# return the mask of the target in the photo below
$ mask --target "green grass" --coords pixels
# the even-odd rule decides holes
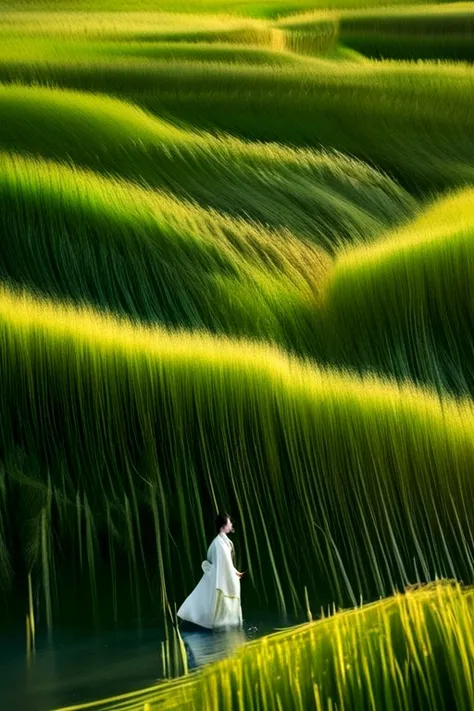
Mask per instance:
[[[0,147],[7,151],[13,147],[16,152],[74,164],[108,175],[113,174],[138,184],[167,191],[179,197],[233,216],[249,219],[277,229],[291,230],[294,235],[319,244],[331,252],[347,241],[365,241],[412,215],[417,203],[391,180],[360,162],[323,151],[291,149],[276,145],[261,145],[177,128],[165,121],[159,120],[129,104],[106,97],[37,88],[0,85]]]
[[[420,709],[469,711],[472,705],[473,681],[471,661],[474,650],[474,591],[440,584],[350,611],[338,612],[324,619],[274,634],[246,645],[231,658],[217,663],[185,679],[160,685],[151,689],[86,706],[75,706],[61,711],[77,711],[81,709],[135,711],[173,710],[196,711],[205,708],[211,711],[263,708],[283,708],[289,711],[348,709],[352,711],[378,711],[382,708],[392,711],[410,711]]]
[[[7,603],[23,587],[30,595],[29,621],[52,628],[68,604],[96,617],[107,604],[114,622],[160,604],[164,615],[194,587],[211,533],[208,525],[217,509],[229,509],[236,519],[238,564],[248,568],[244,589],[244,611],[257,602],[270,612],[297,612],[333,602],[345,606],[384,597],[414,582],[448,578],[474,583],[474,478],[473,261],[474,151],[471,135],[474,67],[460,62],[399,61],[395,59],[472,59],[472,4],[386,6],[357,0],[265,2],[137,0],[103,1],[95,14],[90,0],[3,3],[0,24],[0,579]],[[172,684],[102,703],[102,708],[161,709],[368,711],[466,710],[472,708],[473,591],[438,585],[290,630],[246,646],[237,656]],[[178,652],[166,668],[182,667]]]
[[[2,205],[0,235],[4,246],[0,256],[0,278],[13,284],[32,288],[39,293],[91,304],[146,321],[191,329],[204,328],[216,332],[257,337],[301,349],[310,336],[310,320],[321,282],[331,261],[324,252],[299,241],[286,232],[280,234],[185,203],[163,194],[58,164],[0,154],[0,198]]]
[[[191,13],[195,14],[220,13],[225,13],[249,16],[260,18],[273,18],[284,15],[290,15],[298,12],[314,10],[315,7],[325,8],[344,8],[384,6],[389,3],[378,0],[260,0],[256,2],[244,0],[101,0],[100,11],[146,11]],[[92,12],[97,11],[97,3],[92,0],[3,0],[2,5],[8,11],[75,11]],[[413,0],[391,0],[389,5],[404,4],[414,5]]]
[[[131,99],[161,117],[210,131],[226,131],[248,139],[283,142],[294,146],[329,147],[371,162],[380,169],[389,172],[413,191],[431,194],[434,190],[473,181],[473,150],[469,135],[471,116],[470,95],[474,86],[474,70],[467,66],[429,63],[373,62],[335,62],[310,58],[304,66],[274,67],[138,60],[44,61],[0,61],[0,77],[5,81],[52,84],[96,92],[106,92]]]
[[[368,248],[349,250],[340,254],[325,291],[325,315],[328,331],[335,334],[327,339],[335,348],[339,362],[362,368],[367,367],[430,381],[440,388],[473,394],[474,390],[474,374],[472,366],[474,323],[474,250],[474,191],[470,188],[435,203],[412,223],[388,235]]]
[[[406,8],[394,8],[340,13],[340,41],[366,55],[377,58],[408,59],[440,59],[472,62],[474,58],[474,6],[470,3],[456,3],[443,6],[438,5]]]
[[[1,544],[12,560],[19,560],[51,589],[53,617],[58,605],[56,584],[66,569],[76,580],[111,569],[108,585],[113,587],[116,560],[129,564],[133,580],[157,570],[159,583],[172,600],[181,599],[195,582],[206,538],[205,512],[228,506],[237,518],[251,583],[269,607],[299,608],[305,585],[314,603],[334,598],[341,604],[388,593],[410,581],[445,576],[473,579],[470,513],[473,503],[474,413],[471,402],[439,401],[428,392],[372,378],[362,379],[289,359],[281,352],[255,344],[147,329],[55,303],[38,302],[4,290],[0,300],[1,379],[0,407],[3,415],[0,448],[3,463],[5,540]],[[91,586],[91,596],[105,594]],[[20,524],[20,511],[29,513]]]

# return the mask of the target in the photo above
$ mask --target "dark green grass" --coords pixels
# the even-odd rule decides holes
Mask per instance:
[[[177,196],[231,215],[253,220],[278,229],[286,229],[333,252],[339,243],[370,240],[381,231],[413,214],[417,205],[409,195],[392,181],[367,166],[343,156],[314,151],[292,150],[274,145],[265,146],[178,129],[128,104],[105,97],[36,88],[0,86],[0,147],[85,167],[106,174],[113,174],[149,187],[164,189]]]
[[[12,81],[36,82],[110,93],[130,98],[160,116],[209,130],[230,132],[243,137],[267,141],[279,141],[297,146],[332,147],[371,162],[395,176],[413,191],[425,193],[474,180],[474,150],[470,135],[472,112],[470,96],[474,88],[474,72],[467,66],[396,63],[338,63],[311,59],[311,68],[227,67],[223,65],[134,61],[96,62],[0,62],[0,79]]]
[[[454,6],[455,9],[429,6],[426,10],[414,8],[375,12],[366,11],[355,14],[343,13],[340,20],[340,41],[367,56],[379,59],[434,59],[472,62],[474,58],[474,10],[470,4],[465,4],[465,10],[462,3]]]

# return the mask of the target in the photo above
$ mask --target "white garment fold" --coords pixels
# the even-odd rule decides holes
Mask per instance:
[[[240,580],[232,561],[233,544],[225,533],[219,533],[212,542],[207,553],[207,558],[202,564],[203,575],[198,584],[181,606],[177,613],[180,618],[208,629],[213,629],[242,626],[242,613],[240,597]]]

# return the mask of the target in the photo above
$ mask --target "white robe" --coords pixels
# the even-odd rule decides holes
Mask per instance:
[[[207,559],[202,564],[203,575],[199,583],[178,610],[177,614],[181,619],[209,629],[236,627],[242,627],[242,613],[240,597],[240,581],[232,560],[233,544],[225,533],[219,533],[212,542],[207,553]]]

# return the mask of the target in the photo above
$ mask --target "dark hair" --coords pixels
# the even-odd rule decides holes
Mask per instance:
[[[215,525],[217,533],[219,533],[221,528],[226,525],[227,522],[230,518],[229,514],[225,513],[222,513],[217,515],[215,519]]]

